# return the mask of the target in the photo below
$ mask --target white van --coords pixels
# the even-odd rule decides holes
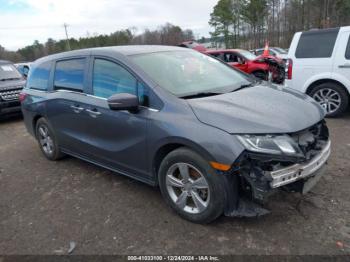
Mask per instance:
[[[327,111],[327,115],[331,117],[337,116],[341,114],[346,110],[349,103],[350,83],[350,26],[345,27],[317,30],[312,30],[305,32],[299,32],[295,34],[290,47],[288,55],[289,60],[288,69],[288,75],[284,85],[298,90],[307,94],[314,98]]]

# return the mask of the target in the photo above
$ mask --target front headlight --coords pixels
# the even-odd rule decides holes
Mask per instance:
[[[298,146],[290,136],[286,135],[271,136],[265,135],[238,135],[236,136],[239,140],[245,147],[249,151],[262,153],[275,154],[297,155],[302,153]]]

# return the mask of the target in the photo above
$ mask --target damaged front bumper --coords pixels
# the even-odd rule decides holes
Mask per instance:
[[[312,189],[325,172],[325,167],[331,152],[331,140],[323,141],[323,145],[320,151],[308,161],[295,163],[291,163],[285,166],[280,166],[277,164],[270,170],[264,169],[263,165],[274,161],[270,160],[263,160],[255,159],[247,153],[239,160],[241,166],[225,178],[229,181],[228,185],[236,185],[235,189],[237,193],[232,192],[231,186],[231,192],[228,196],[228,200],[233,202],[226,207],[225,212],[225,216],[246,217],[255,217],[264,215],[270,212],[264,205],[267,201],[268,197],[280,189],[295,192],[306,193]]]
[[[271,188],[275,188],[289,184],[294,182],[300,179],[310,177],[326,163],[330,155],[331,149],[331,141],[328,141],[325,146],[319,154],[309,161],[305,163],[296,164],[277,170],[269,172],[265,170],[264,175],[271,179],[270,184]]]

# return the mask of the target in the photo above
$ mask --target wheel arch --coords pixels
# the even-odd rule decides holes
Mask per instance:
[[[265,75],[265,81],[267,79],[268,75],[268,70],[258,69],[254,70],[249,74],[256,76],[255,74],[257,73],[261,73]]]
[[[36,125],[38,120],[43,117],[42,115],[38,114],[34,116],[32,122],[32,127],[33,133],[36,137]]]
[[[315,87],[321,84],[326,83],[333,83],[338,85],[342,87],[347,93],[349,96],[349,91],[347,87],[339,81],[334,79],[328,78],[323,78],[325,79],[320,79],[313,82],[307,87],[305,93],[309,95]]]
[[[199,145],[189,140],[182,138],[173,138],[165,142],[160,144],[154,152],[152,156],[152,172],[154,176],[155,180],[155,183],[158,184],[158,171],[161,163],[166,156],[171,152],[179,148],[184,147],[185,147],[197,153],[201,156],[208,161],[214,159],[208,151]]]

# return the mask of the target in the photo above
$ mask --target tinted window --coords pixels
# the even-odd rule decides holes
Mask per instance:
[[[209,54],[212,56],[216,58],[221,60],[222,61],[226,62],[225,59],[224,53],[212,53],[214,54]]]
[[[48,86],[49,77],[52,63],[50,61],[41,64],[31,69],[27,81],[27,87],[29,88],[43,90],[47,90]]]
[[[329,29],[325,30],[304,32],[301,36],[295,54],[296,58],[324,58],[331,57],[336,39],[338,34],[339,29]]]
[[[100,97],[107,98],[114,94],[121,93],[128,93],[136,95],[136,91],[137,81],[129,72],[119,65],[113,62],[101,59],[96,59],[94,63],[93,78],[93,89],[94,95]]]
[[[85,59],[83,58],[81,59],[74,59],[56,62],[54,85],[56,89],[66,89],[76,91],[83,91],[84,72],[85,64]]]
[[[345,56],[346,59],[350,59],[350,36],[347,44],[347,46]]]
[[[225,62],[232,63],[244,63],[244,59],[236,54],[232,53],[225,53]]]

